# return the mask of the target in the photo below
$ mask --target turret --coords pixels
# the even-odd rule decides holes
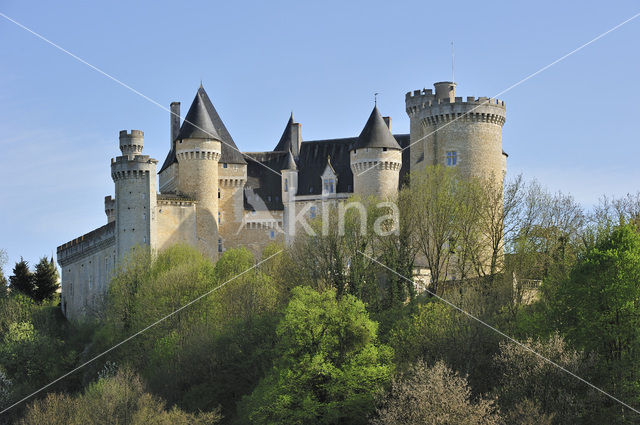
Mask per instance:
[[[141,154],[144,146],[144,133],[139,130],[131,130],[130,134],[127,130],[122,130],[119,134],[119,144],[122,155],[126,155],[133,156]]]
[[[505,157],[502,150],[502,127],[505,123],[506,113],[505,102],[496,99],[483,97],[478,98],[470,97],[464,98],[455,96],[456,84],[449,82],[435,83],[435,95],[431,89],[417,90],[406,94],[406,110],[410,118],[410,166],[412,170],[427,165],[457,166],[463,175],[502,178],[505,167]]]
[[[120,134],[120,145],[123,155],[111,160],[111,175],[115,185],[115,205],[116,247],[118,260],[124,258],[134,246],[150,246],[152,250],[156,248],[156,219],[155,215],[156,205],[156,168],[157,160],[153,159],[146,155],[141,155],[144,139],[143,131],[133,130],[129,133],[124,129]]]
[[[111,195],[105,197],[104,202],[105,209],[105,213],[107,216],[107,222],[110,223],[114,221],[115,221],[115,199],[110,196]]]
[[[207,111],[201,91],[199,90],[187,114],[176,141],[176,156],[179,166],[178,192],[196,200],[196,233],[199,250],[213,259],[217,258],[218,232],[218,166],[221,153],[221,139]]]
[[[399,174],[402,163],[402,150],[376,106],[373,110],[357,141],[350,149],[350,164],[354,181],[354,193],[366,197],[371,195],[381,198],[393,197],[397,194],[399,183]]]

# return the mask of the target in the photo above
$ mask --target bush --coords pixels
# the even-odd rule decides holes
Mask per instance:
[[[441,361],[429,368],[426,363],[420,360],[404,374],[399,374],[392,382],[390,392],[386,395],[376,413],[376,417],[371,423],[375,425],[411,425],[416,424],[447,425],[451,424],[470,425],[483,425],[502,424],[501,420],[493,401],[488,399],[480,398],[474,402],[471,401],[471,390],[466,380],[450,369]]]

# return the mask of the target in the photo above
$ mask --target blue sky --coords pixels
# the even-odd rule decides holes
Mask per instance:
[[[455,41],[458,96],[492,96],[640,11],[637,1],[601,2],[434,2],[420,1],[400,2],[356,1],[290,2],[39,2],[1,0],[0,11],[167,107],[171,101],[182,101],[184,115],[201,80],[241,150],[269,150],[275,145],[292,109],[306,140],[358,135],[370,112],[374,93],[378,91],[381,113],[392,116],[394,132],[408,132],[409,122],[404,110],[404,93],[451,78],[450,41]],[[33,264],[42,255],[52,255],[56,246],[106,223],[102,199],[113,191],[108,159],[117,155],[118,131],[125,128],[145,131],[145,152],[163,162],[169,145],[169,114],[0,16],[0,159],[0,247],[8,251],[11,263],[22,255]],[[509,173],[537,179],[552,190],[571,193],[584,205],[593,205],[602,194],[619,195],[640,190],[638,111],[640,98],[640,17],[501,96],[507,102],[507,121],[504,128],[504,148],[509,154]]]

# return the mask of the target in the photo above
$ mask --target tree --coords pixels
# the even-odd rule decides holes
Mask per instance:
[[[82,394],[74,396],[52,393],[45,398],[34,402],[29,406],[26,413],[18,423],[22,425],[52,424],[57,425],[102,424],[106,423],[121,424],[144,425],[150,424],[165,425],[177,424],[212,425],[220,422],[222,416],[216,411],[197,414],[186,413],[176,408],[167,411],[164,401],[146,392],[145,387],[139,376],[126,369],[118,371],[114,377],[102,378],[90,384]]]
[[[4,297],[8,294],[7,287],[8,283],[6,278],[4,274],[4,267],[7,262],[7,254],[4,249],[0,249],[0,298]]]
[[[337,300],[335,289],[320,293],[308,287],[293,288],[293,295],[276,330],[278,340],[273,368],[260,382],[250,396],[244,398],[240,406],[240,411],[245,423],[262,424],[278,423],[297,424],[337,424],[341,423],[364,424],[373,407],[374,395],[390,380],[393,370],[391,349],[377,342],[377,324],[370,320],[363,303],[349,293]]]
[[[480,397],[474,402],[472,401],[471,390],[465,378],[460,376],[446,366],[444,362],[438,362],[430,369],[425,362],[419,360],[405,374],[401,374],[393,380],[390,391],[377,411],[377,417],[371,422],[375,425],[386,425],[390,424],[405,425],[421,424],[440,425],[458,424],[465,425],[497,425],[502,423],[496,407],[494,401]]]
[[[33,275],[33,279],[35,287],[34,295],[34,299],[39,302],[52,299],[59,288],[57,269],[54,262],[53,257],[49,261],[46,257],[42,257],[36,267]]]
[[[610,232],[600,236],[598,241],[582,255],[567,277],[550,283],[547,301],[550,305],[550,315],[555,326],[566,335],[567,339],[581,349],[598,354],[602,360],[601,366],[610,377],[609,390],[618,397],[633,399],[640,396],[640,390],[637,385],[640,375],[640,284],[640,233],[634,224],[623,224],[616,227]]]
[[[21,260],[15,264],[12,277],[10,275],[10,288],[33,298],[35,293],[35,286],[33,276],[29,268],[28,262],[21,258]]]
[[[536,406],[539,415],[553,417],[553,423],[561,424],[574,423],[589,423],[589,418],[593,419],[595,413],[591,406],[600,402],[590,387],[571,376],[535,353],[539,354],[583,378],[591,381],[596,360],[595,356],[570,348],[562,337],[556,333],[547,338],[537,340],[527,339],[524,343],[529,349],[510,341],[500,342],[500,352],[494,356],[494,360],[499,381],[495,393],[503,412],[509,412],[514,416],[526,416],[524,411],[531,410],[529,404]]]
[[[454,169],[440,166],[429,166],[411,173],[410,178],[410,185],[401,191],[400,197],[407,197],[413,206],[410,213],[415,214],[413,221],[415,225],[415,242],[418,249],[431,273],[431,291],[437,293],[441,282],[447,280],[453,256],[458,243],[457,223],[461,216],[461,205],[463,205],[460,187],[462,181]]]

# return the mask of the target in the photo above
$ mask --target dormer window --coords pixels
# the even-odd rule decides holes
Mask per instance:
[[[335,180],[333,179],[325,179],[324,181],[323,192],[328,194],[329,193],[334,193]]]

